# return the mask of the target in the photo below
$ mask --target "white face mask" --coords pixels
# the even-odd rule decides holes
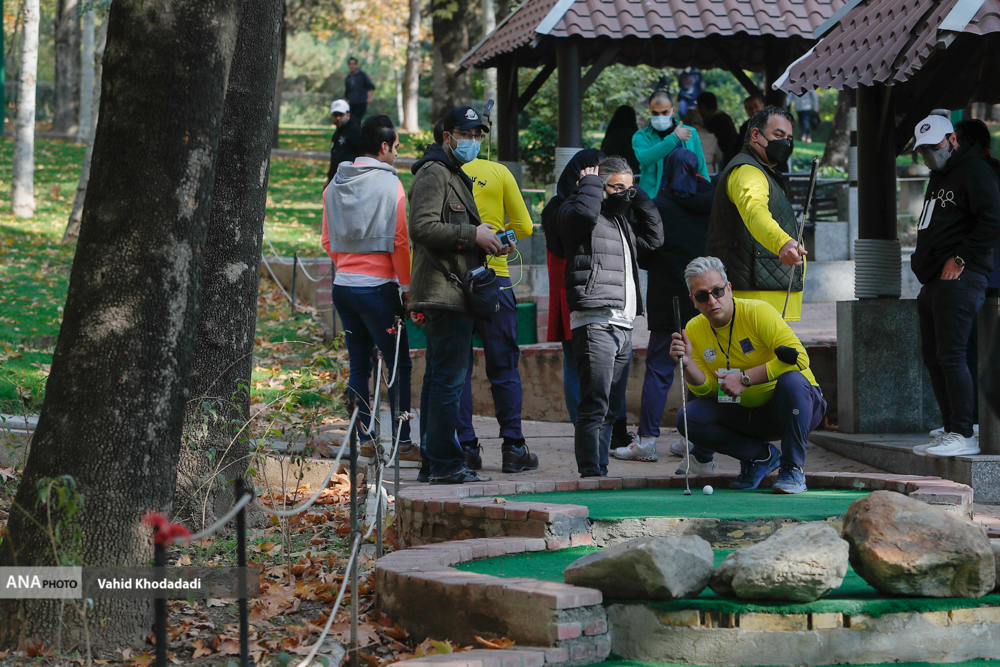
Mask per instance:
[[[665,114],[660,116],[651,116],[651,124],[654,130],[659,131],[665,131],[669,130],[673,123],[673,117]]]

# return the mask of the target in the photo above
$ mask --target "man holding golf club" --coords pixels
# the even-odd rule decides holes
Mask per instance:
[[[671,355],[681,362],[686,382],[695,400],[686,403],[677,417],[677,429],[689,438],[692,448],[680,469],[696,475],[714,473],[714,453],[729,455],[741,461],[741,473],[730,487],[739,490],[755,489],[772,471],[779,469],[779,478],[772,488],[774,493],[798,493],[806,490],[804,470],[805,446],[808,434],[821,424],[827,405],[809,366],[809,358],[800,341],[775,308],[766,302],[735,297],[723,263],[716,257],[698,257],[688,264],[684,276],[693,303],[700,314],[688,322],[684,332],[672,334]],[[781,450],[770,444],[772,440],[781,440]]]
[[[720,258],[730,271],[735,297],[764,301],[780,312],[786,321],[800,321],[806,252],[800,244],[800,227],[787,194],[784,181],[776,166],[787,161],[792,153],[793,126],[791,113],[774,106],[767,106],[753,115],[749,122],[741,152],[732,159],[721,175],[717,186],[710,220],[706,253]]]

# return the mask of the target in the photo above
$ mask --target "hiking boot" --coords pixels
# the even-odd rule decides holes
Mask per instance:
[[[651,436],[637,436],[635,433],[631,434],[631,443],[626,447],[618,448],[612,451],[612,455],[617,459],[624,460],[631,460],[645,462],[656,462],[658,458],[655,445],[655,438]]]
[[[687,458],[682,460],[675,474],[680,475],[688,474],[697,476],[715,474],[717,465],[713,460],[703,463],[699,461],[692,455]],[[688,469],[688,461],[690,461],[690,466]]]
[[[466,466],[471,470],[476,471],[482,469],[482,464],[481,453],[482,449],[477,437],[472,440],[460,443],[462,448]]]
[[[430,467],[428,459],[422,458],[417,478],[417,482],[426,483],[430,482],[430,474],[429,476]]]
[[[502,447],[502,472],[509,474],[538,469],[538,457],[530,453],[523,438],[517,439],[505,437]]]
[[[931,442],[915,446],[912,450],[912,453],[919,456],[926,456],[929,448],[936,447],[943,443],[945,435],[942,429],[935,429],[932,434],[939,430],[942,432],[935,434]]]
[[[481,482],[490,481],[491,478],[477,476],[476,473],[465,468],[463,468],[445,477],[431,478],[430,485],[449,485],[462,484],[472,482]]]
[[[926,455],[937,457],[966,456],[980,454],[980,448],[977,440],[973,437],[967,438],[957,433],[946,433],[938,445],[930,448],[926,451]]]
[[[376,454],[376,450],[374,445],[374,441],[367,441],[360,444],[358,452],[358,463],[364,465],[371,465],[375,462]]]
[[[422,459],[420,453],[419,446],[412,444],[401,444],[399,446],[399,462],[400,468],[413,468],[422,466]],[[390,466],[394,465],[394,462],[390,462]]]
[[[788,464],[780,466],[778,480],[772,485],[772,492],[779,494],[794,494],[803,492],[807,490],[804,472],[800,467]]]
[[[738,478],[730,484],[730,488],[738,490],[749,490],[756,489],[764,479],[780,466],[780,451],[772,445],[768,445],[769,458],[762,460],[757,460],[741,463],[741,472]]]

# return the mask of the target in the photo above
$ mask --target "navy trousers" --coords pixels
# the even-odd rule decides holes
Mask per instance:
[[[756,408],[746,408],[734,403],[719,403],[715,396],[687,402],[687,418],[693,457],[702,462],[709,462],[715,453],[725,454],[744,462],[759,458],[770,441],[781,440],[781,464],[803,467],[806,456],[805,447],[808,434],[819,426],[825,414],[827,405],[818,386],[813,386],[803,374],[797,371],[783,373],[777,380],[773,396],[767,404]],[[679,411],[677,417],[677,428],[684,435],[683,413]]]
[[[473,330],[480,335],[483,345],[486,375],[490,382],[496,417],[499,423],[499,437],[504,438],[522,439],[521,417],[522,407],[522,385],[518,367],[520,351],[517,341],[517,315],[516,300],[510,287],[510,277],[498,275],[497,280],[500,287],[500,311],[492,316],[492,323],[476,319]],[[472,386],[473,351],[470,345],[470,358],[458,418],[458,437],[461,443],[475,440],[476,434],[472,423],[473,409]]]
[[[645,371],[642,390],[638,435],[658,437],[660,433],[660,424],[674,377],[677,362],[669,353],[673,334],[651,330],[648,344]]]

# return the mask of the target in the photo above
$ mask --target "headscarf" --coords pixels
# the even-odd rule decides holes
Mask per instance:
[[[580,179],[580,172],[585,168],[598,166],[599,162],[604,158],[604,154],[596,149],[584,149],[574,155],[564,168],[557,183],[556,196],[564,200],[571,196],[577,189],[577,183]]]
[[[615,111],[606,129],[606,135],[617,129],[622,128],[630,129],[634,131],[638,130],[637,118],[635,109],[629,105],[621,105]]]
[[[680,197],[692,196],[697,190],[698,158],[693,152],[679,146],[668,156],[665,166],[664,178],[668,184],[666,188],[674,195]]]

